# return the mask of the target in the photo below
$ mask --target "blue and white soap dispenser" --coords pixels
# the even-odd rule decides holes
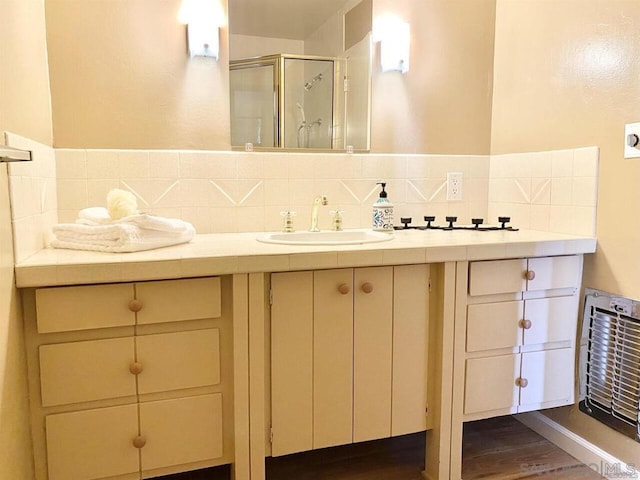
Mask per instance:
[[[374,231],[378,231],[390,233],[394,232],[393,224],[394,220],[393,215],[393,205],[388,198],[385,190],[386,184],[385,182],[381,182],[377,185],[381,185],[381,191],[378,198],[373,205],[372,228]]]

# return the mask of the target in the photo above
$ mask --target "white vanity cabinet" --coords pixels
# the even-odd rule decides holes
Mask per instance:
[[[228,310],[230,283],[223,286],[220,277],[103,285],[44,288],[25,292],[25,309],[34,447],[38,480],[135,479],[232,462],[233,454],[232,409],[231,314]]]
[[[274,456],[420,431],[426,428],[426,388],[429,282],[429,265],[410,265],[278,273],[271,275],[271,410],[272,452]]]
[[[576,329],[578,314],[578,299],[582,270],[582,255],[566,256],[470,262],[466,303],[466,314],[457,321],[465,321],[465,351],[464,419],[470,420],[511,413],[517,413],[574,403],[574,376]]]

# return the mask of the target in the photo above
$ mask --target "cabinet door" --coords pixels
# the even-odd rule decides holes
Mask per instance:
[[[483,304],[476,304],[468,306],[467,323],[467,352],[471,352],[505,348],[517,347],[521,345],[523,337],[522,330],[519,326],[519,322],[523,317],[523,301],[513,301],[511,302],[503,302]]]
[[[48,480],[88,480],[139,472],[139,451],[131,444],[138,433],[138,418],[137,405],[130,405],[51,415],[46,417],[46,428],[48,475]]]
[[[564,348],[562,349],[523,353],[521,377],[527,380],[527,386],[520,389],[520,405],[519,412],[523,412],[552,406],[567,405],[574,402],[574,369],[575,361],[573,348]]]
[[[512,408],[515,414],[519,400],[519,388],[515,383],[520,374],[520,364],[521,358],[520,354],[505,355],[470,359],[466,360],[465,394],[464,413],[468,414],[503,409]]]
[[[146,444],[141,450],[141,463],[143,472],[159,468],[218,458],[223,454],[222,393],[205,395],[144,403],[140,404],[140,433],[146,440]]]
[[[219,329],[209,329],[172,333],[140,336],[136,337],[137,362],[142,365],[143,370],[138,376],[138,392],[141,394],[220,384],[220,352]]]
[[[132,284],[111,284],[109,285],[43,288],[36,290],[37,327],[39,333],[59,332],[111,327],[128,326],[135,324],[135,315],[129,308],[129,303],[133,298],[134,293]]]
[[[271,312],[271,361],[272,429],[273,433],[272,456],[278,456],[296,452],[312,450],[313,446],[313,281],[313,272],[274,273],[271,277],[273,300]]]
[[[137,324],[145,324],[213,318],[218,318],[221,314],[221,303],[220,278],[203,278],[136,283],[136,297],[142,304],[142,308],[137,315]]]
[[[473,262],[470,264],[469,285],[469,294],[475,296],[519,292],[525,290],[526,282],[524,275],[527,267],[527,263],[526,259],[510,259],[508,260],[486,261]]]
[[[352,443],[353,381],[353,269],[314,271],[313,330],[313,449]]]
[[[393,359],[392,412],[392,436],[401,435],[426,430],[427,378],[427,361],[429,297],[429,265],[412,265],[393,267]]]
[[[566,288],[579,286],[581,282],[582,262],[582,257],[577,255],[571,256],[550,257],[532,258],[528,260],[528,270],[535,273],[535,278],[527,281],[527,291]]]
[[[531,322],[530,328],[525,330],[524,341],[525,345],[532,345],[563,341],[575,342],[577,331],[578,305],[578,295],[571,296],[528,300],[525,303],[525,308],[524,317]]]
[[[49,406],[136,395],[136,377],[129,371],[129,367],[134,361],[134,342],[132,337],[47,345],[43,345],[39,347],[42,406]]]
[[[355,442],[387,437],[391,432],[392,342],[392,310],[393,272],[392,267],[376,267],[355,269],[354,280],[354,412],[353,437]]]

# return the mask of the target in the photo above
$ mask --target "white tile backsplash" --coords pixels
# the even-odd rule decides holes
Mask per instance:
[[[199,233],[280,230],[282,223],[280,212],[286,210],[296,211],[295,225],[298,230],[308,228],[311,203],[315,195],[326,194],[330,204],[320,210],[321,226],[330,227],[329,212],[337,208],[344,210],[344,228],[364,228],[370,225],[371,206],[380,192],[376,182],[385,181],[397,218],[409,216],[418,224],[426,214],[436,215],[441,223],[446,215],[458,215],[460,223],[470,223],[471,217],[484,217],[487,223],[495,223],[498,215],[510,215],[514,226],[567,233],[593,231],[596,223],[586,212],[595,211],[598,148],[590,147],[581,149],[486,156],[444,155],[335,154],[261,152],[58,150],[58,185],[61,216],[68,220],[74,209],[105,204],[108,190],[115,187],[129,189],[138,196],[140,209],[165,216],[178,216],[194,223]],[[459,170],[464,176],[463,201],[451,202],[446,201],[446,173]]]
[[[489,218],[499,215],[511,216],[513,225],[524,228],[580,235],[594,235],[596,226],[595,210],[597,199],[597,183],[599,150],[595,146],[577,149],[517,154],[493,155],[490,160],[489,203]]]

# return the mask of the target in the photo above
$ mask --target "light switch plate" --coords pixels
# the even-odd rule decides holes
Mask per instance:
[[[640,144],[635,147],[629,145],[628,140],[629,136],[635,134],[640,138],[640,122],[636,123],[630,123],[625,125],[624,146],[624,158],[640,158]]]

